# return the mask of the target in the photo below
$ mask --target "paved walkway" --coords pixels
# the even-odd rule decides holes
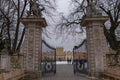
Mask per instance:
[[[50,75],[46,75],[42,77],[42,80],[91,80],[89,79],[84,75],[82,75],[76,74],[74,76],[73,70],[73,66],[70,64],[59,64],[61,65],[57,65],[57,71],[55,75],[54,74]]]

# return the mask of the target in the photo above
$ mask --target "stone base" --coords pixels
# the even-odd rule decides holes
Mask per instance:
[[[101,78],[102,74],[101,72],[88,72],[88,76],[91,78],[96,78],[97,79]]]
[[[36,80],[41,78],[41,73],[39,72],[29,72],[31,71],[27,72],[29,71],[26,72],[24,73],[28,75],[23,78],[25,79],[32,80]]]

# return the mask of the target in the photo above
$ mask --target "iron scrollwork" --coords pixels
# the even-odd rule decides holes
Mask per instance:
[[[85,59],[81,59],[79,60],[74,60],[73,63],[74,69],[74,73],[78,72],[82,73],[86,73],[86,66],[87,60]]]

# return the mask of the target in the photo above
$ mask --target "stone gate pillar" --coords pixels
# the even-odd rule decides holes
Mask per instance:
[[[88,63],[88,74],[93,77],[98,77],[99,75],[99,73],[103,72],[105,68],[105,54],[109,52],[108,49],[106,41],[104,34],[103,27],[104,22],[108,20],[108,17],[106,16],[84,16],[82,20],[82,24],[81,25],[85,27],[86,27],[87,37],[87,47]]]
[[[40,72],[40,68],[41,58],[42,50],[41,52],[42,48],[41,50],[42,47],[41,42],[42,39],[41,34],[42,28],[46,26],[46,22],[44,18],[36,18],[31,16],[27,18],[22,18],[21,21],[24,25],[25,27],[25,33],[24,40],[22,46],[21,52],[22,52],[24,56],[23,67],[24,70],[30,72]]]

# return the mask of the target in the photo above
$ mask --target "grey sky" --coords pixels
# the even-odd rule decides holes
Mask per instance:
[[[84,33],[80,33],[80,31],[81,31],[79,26],[74,26],[74,30],[73,33],[69,31],[66,30],[68,29],[65,29],[61,32],[63,33],[57,33],[59,32],[59,28],[58,30],[55,30],[56,28],[55,24],[52,23],[55,23],[48,20],[49,26],[45,27],[47,28],[43,30],[43,40],[45,40],[45,42],[49,45],[54,48],[59,47],[63,47],[65,51],[72,51],[74,46],[76,46],[80,44],[81,44],[81,42],[85,39],[86,39],[86,34],[85,30]],[[71,8],[70,1],[72,0],[57,0],[57,11],[53,13],[57,16],[54,17],[56,23],[60,22],[61,14],[61,12],[64,16],[68,17],[66,16],[69,15]],[[47,29],[47,33],[45,32]]]
[[[58,11],[62,13],[66,16],[69,14],[69,9],[71,0],[57,0],[57,11]]]

